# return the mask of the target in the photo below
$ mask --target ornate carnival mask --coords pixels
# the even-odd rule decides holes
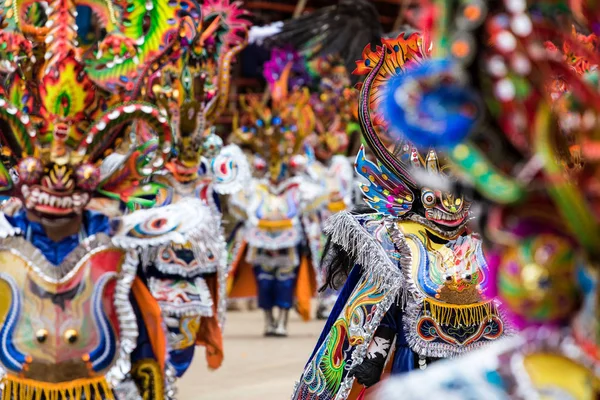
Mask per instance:
[[[432,182],[431,187],[436,187],[436,176],[449,174],[448,166],[442,163],[433,149],[428,150],[424,158],[417,148],[389,134],[387,122],[380,113],[382,92],[386,89],[387,82],[412,65],[419,64],[427,52],[422,48],[423,42],[421,37],[417,32],[409,35],[402,34],[395,38],[381,39],[385,49],[379,45],[374,52],[370,46],[364,47],[363,60],[357,61],[357,68],[354,73],[367,75],[360,89],[359,104],[359,115],[364,137],[375,155],[378,164],[366,160],[363,149],[358,153],[356,164],[357,172],[369,180],[371,184],[362,186],[368,204],[378,211],[397,216],[405,215],[409,218],[425,224],[439,232],[453,236],[462,230],[466,224],[470,203],[464,199],[462,195],[430,188],[427,182]]]
[[[83,48],[79,47],[75,17],[75,6],[70,0],[51,3],[46,13],[48,21],[43,28],[35,26],[39,21],[19,21],[37,34],[25,36],[17,24],[6,24],[0,34],[3,58],[10,60],[9,67],[1,71],[5,78],[0,99],[1,142],[17,161],[18,184],[11,179],[6,180],[6,187],[11,188],[16,196],[22,198],[26,209],[46,218],[63,217],[81,213],[94,191],[108,183],[116,176],[122,183],[132,171],[137,155],[134,149],[147,143],[145,165],[150,167],[147,173],[162,164],[164,155],[170,151],[171,129],[165,116],[151,103],[125,100],[131,97],[113,87],[114,65],[119,64],[120,82],[127,81],[133,59],[130,52],[133,40],[117,32],[116,20],[110,8],[98,7],[98,13],[107,12],[105,23],[114,30],[98,45],[98,51],[93,60],[85,59]],[[110,168],[105,168],[108,157],[117,146],[119,141],[129,142],[134,162],[128,163],[129,157],[112,157]],[[139,48],[138,63],[151,57],[156,46],[148,45]],[[139,135],[129,135],[131,126],[138,123],[149,128]],[[98,75],[99,65],[105,66],[103,74]],[[43,62],[38,62],[33,51],[43,53],[36,56]],[[109,52],[104,51],[112,45],[116,46]],[[157,136],[162,145],[158,151]]]
[[[220,0],[206,0],[201,7],[202,19],[189,30],[196,33],[192,42],[178,58],[174,58],[169,66],[152,85],[152,90],[157,99],[165,105],[171,117],[175,132],[176,144],[176,153],[166,166],[176,179],[182,182],[196,180],[202,157],[212,158],[217,154],[222,146],[222,142],[212,128],[228,103],[232,59],[247,45],[247,36],[250,23],[246,17],[247,12],[239,7],[239,3]]]

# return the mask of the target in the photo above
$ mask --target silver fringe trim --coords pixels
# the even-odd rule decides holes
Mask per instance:
[[[52,284],[59,284],[67,281],[77,274],[89,259],[94,254],[112,247],[110,238],[104,234],[100,233],[89,237],[85,239],[66,257],[60,265],[56,266],[50,263],[45,257],[42,252],[31,243],[22,237],[9,237],[5,238],[0,241],[0,250],[5,250],[17,255],[27,261],[29,266],[33,272],[45,281]]]
[[[394,265],[383,248],[356,220],[348,211],[342,211],[329,218],[326,222],[324,232],[328,234],[333,242],[341,246],[357,263],[363,267],[363,272],[371,280],[382,286],[388,286],[393,282],[404,289],[405,284],[403,275],[398,266]],[[412,257],[401,231],[393,241],[401,256],[400,262],[401,266],[409,266],[412,261]],[[394,219],[384,220],[386,228],[393,223]]]
[[[127,252],[119,274],[115,288],[114,299],[115,308],[119,324],[120,336],[119,352],[118,357],[115,363],[106,374],[106,379],[112,387],[116,387],[120,382],[124,380],[131,369],[131,364],[130,355],[137,345],[137,340],[139,332],[136,317],[130,299],[130,295],[131,287],[136,275],[138,263],[138,257],[134,251]]]
[[[177,391],[176,382],[177,381],[176,372],[173,366],[167,361],[165,368],[165,391],[164,389],[165,400],[176,400]]]
[[[231,268],[228,262],[227,246],[223,228],[221,223],[219,229],[220,253],[219,262],[217,265],[218,295],[217,310],[217,317],[222,333],[224,329],[226,321],[227,301],[227,280]]]
[[[404,283],[403,276],[400,270],[406,268],[411,265],[412,261],[411,253],[401,232],[392,237],[395,246],[400,255],[400,269],[392,263],[385,251],[375,240],[348,212],[342,212],[346,214],[344,218],[353,220],[349,229],[355,232],[356,240],[363,242],[362,247],[357,254],[357,260],[361,260],[360,255],[362,251],[364,264],[358,261],[362,267],[367,279],[380,285],[381,290],[387,294],[378,305],[374,316],[365,327],[365,338],[364,343],[356,347],[350,362],[345,368],[350,369],[355,365],[361,365],[367,355],[367,351],[373,336],[383,317],[395,301],[399,302],[401,306],[405,306],[407,293]],[[343,382],[334,400],[345,400],[349,395],[353,385],[354,377],[346,377]],[[389,218],[383,220],[384,225],[390,233],[390,226],[395,226],[395,219]]]
[[[22,237],[8,237],[3,239],[0,244],[0,249],[10,251],[28,261],[28,265],[35,274],[47,282],[53,284],[59,284],[72,278],[94,254],[113,247],[111,240],[106,234],[98,234],[89,237],[82,241],[63,261],[59,266],[52,265],[44,256],[42,252]],[[119,333],[120,340],[117,358],[114,363],[106,374],[106,378],[111,387],[115,387],[126,378],[131,369],[130,355],[137,345],[138,327],[134,311],[129,299],[130,289],[137,272],[138,258],[136,252],[130,251],[125,253],[125,258],[122,264],[116,281],[114,299],[114,304],[119,324]]]
[[[364,341],[361,345],[356,346],[351,358],[345,368],[350,369],[355,365],[361,364],[365,358],[374,333],[379,325],[383,317],[393,303],[397,301],[402,305],[405,300],[405,292],[403,276],[400,269],[411,264],[412,260],[411,254],[403,236],[396,235],[394,242],[396,249],[400,254],[400,267],[394,265],[383,248],[356,220],[349,212],[343,211],[328,219],[325,230],[333,242],[341,246],[363,269],[363,279],[368,281],[378,286],[380,291],[384,292],[385,296],[378,305],[372,319],[363,327]],[[355,377],[346,377],[341,383],[339,390],[334,400],[345,400],[349,396]],[[393,218],[382,220],[389,233],[389,225],[395,223]]]

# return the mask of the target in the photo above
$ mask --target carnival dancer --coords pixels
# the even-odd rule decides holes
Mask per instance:
[[[355,92],[349,88],[350,82],[347,75],[345,67],[332,57],[318,59],[310,64],[314,75],[319,76],[318,90],[311,94],[311,105],[316,115],[315,131],[307,140],[313,149],[316,159],[310,166],[310,171],[320,179],[324,180],[324,184],[328,192],[328,202],[320,216],[321,222],[316,230],[316,234],[320,236],[323,243],[325,239],[322,228],[322,222],[334,214],[353,206],[355,190],[358,186],[354,178],[354,172],[351,162],[347,156],[348,149],[351,141],[361,143],[356,136],[360,136],[360,128],[353,130],[353,100],[357,99],[348,92]],[[317,311],[317,318],[326,319],[337,298],[337,292],[328,287],[319,293],[319,301]],[[321,251],[314,250],[315,264],[320,266]],[[325,270],[320,268],[321,281],[324,282]]]
[[[24,17],[31,5],[15,4],[15,12],[5,13],[0,33],[3,83],[0,101],[1,130],[0,141],[15,163],[15,175],[1,168],[1,192],[20,198],[24,208],[11,216],[0,215],[0,281],[3,286],[1,308],[3,350],[0,355],[3,400],[58,399],[169,399],[174,395],[167,363],[167,348],[160,309],[139,274],[139,259],[152,247],[171,242],[184,243],[214,233],[199,222],[212,212],[199,201],[189,201],[157,211],[147,209],[116,219],[84,209],[91,198],[117,188],[116,196],[128,202],[141,180],[162,164],[171,150],[171,126],[161,111],[152,104],[135,100],[134,91],[138,71],[150,66],[170,39],[182,37],[181,25],[165,23],[178,12],[165,1],[142,10],[134,3],[117,14],[111,2],[93,7],[108,34],[88,52],[78,46],[75,5],[71,1],[59,0],[50,3],[48,8]],[[127,148],[126,156],[107,166],[105,157],[118,148]],[[146,24],[150,19],[153,29],[133,29]],[[138,132],[134,127],[142,123],[148,129]]]
[[[490,10],[481,2],[439,4],[427,14],[446,15],[432,39],[453,37],[447,48],[457,48],[464,43],[473,44],[458,54],[441,52],[429,63],[407,75],[413,82],[428,81],[420,97],[438,98],[436,104],[442,124],[457,116],[457,110],[479,108],[480,120],[471,119],[466,135],[441,135],[449,155],[469,186],[473,185],[481,196],[485,212],[482,216],[490,255],[490,295],[498,295],[512,323],[520,330],[519,335],[458,360],[447,361],[419,374],[388,382],[376,396],[382,399],[428,399],[440,394],[447,398],[526,399],[548,398],[595,399],[600,396],[600,367],[598,347],[598,210],[597,127],[597,121],[585,118],[598,113],[599,103],[597,68],[599,64],[597,26],[600,16],[593,2],[581,1],[571,3],[571,10],[550,2],[521,2],[503,1]],[[390,100],[390,104],[409,116],[416,116],[415,108],[425,109],[419,100],[411,108]],[[414,138],[417,131],[412,124],[397,120],[397,128]],[[465,25],[463,7],[470,7],[476,19]],[[450,74],[471,73],[478,79],[447,79]],[[453,101],[439,101],[441,93],[463,93]],[[471,68],[473,60],[488,60],[485,69]],[[435,69],[448,75],[444,80],[434,78],[430,73]],[[422,125],[429,114],[421,114],[413,123]],[[495,143],[494,152],[484,152],[488,143]],[[575,25],[587,33],[577,33]],[[519,94],[510,90],[518,86]],[[506,25],[502,21],[518,21]]]
[[[314,115],[310,109],[308,93],[304,90],[295,90],[288,92],[288,78],[292,64],[287,64],[281,75],[271,87],[271,108],[257,97],[246,97],[241,100],[242,113],[241,126],[234,131],[234,140],[249,147],[258,155],[254,162],[255,168],[262,171],[263,178],[253,178],[246,189],[230,198],[231,211],[237,213],[242,223],[234,250],[232,272],[230,279],[230,297],[246,297],[258,294],[259,307],[265,311],[265,336],[287,336],[288,311],[295,305],[304,319],[309,319],[310,299],[315,291],[315,275],[311,263],[310,248],[302,221],[305,216],[318,212],[325,200],[322,185],[312,180],[305,172],[307,161],[304,148],[304,140],[314,127]],[[273,308],[279,308],[279,314],[275,317]],[[251,278],[253,269],[255,278]]]
[[[226,283],[228,268],[225,239],[223,235],[219,195],[235,193],[248,181],[250,174],[245,156],[236,145],[223,146],[222,140],[214,131],[214,124],[228,103],[232,63],[235,56],[245,47],[249,23],[246,12],[239,8],[240,3],[227,0],[209,0],[201,5],[202,18],[194,27],[196,34],[191,43],[181,47],[185,49],[160,70],[160,79],[147,81],[155,99],[167,109],[174,129],[176,144],[172,155],[161,172],[155,174],[150,183],[157,194],[155,208],[175,204],[186,198],[198,198],[213,211],[203,223],[213,231],[195,252],[190,243],[169,245],[159,249],[148,261],[145,270],[150,290],[161,306],[169,332],[170,357],[168,362],[175,368],[178,378],[186,371],[192,361],[197,343],[205,346],[208,366],[212,369],[219,368],[224,357],[222,335],[225,321],[226,303]]]
[[[470,202],[461,195],[449,190],[434,190],[416,181],[415,176],[426,177],[431,181],[450,172],[433,149],[423,152],[410,144],[391,138],[386,119],[381,113],[380,99],[385,83],[400,76],[404,71],[420,64],[425,56],[423,38],[417,33],[382,40],[382,45],[373,50],[367,45],[355,73],[367,75],[359,96],[359,114],[364,137],[376,156],[376,164],[366,159],[363,149],[356,158],[356,171],[370,182],[362,186],[366,203],[376,212],[362,215],[341,212],[329,220],[327,230],[337,254],[326,254],[324,258],[333,260],[328,281],[350,274],[295,390],[293,399],[339,399],[354,398],[364,394],[365,388],[379,381],[387,361],[393,375],[425,367],[433,359],[457,356],[499,338],[505,334],[505,327],[497,304],[482,293],[486,283],[487,269],[479,236],[467,229]]]

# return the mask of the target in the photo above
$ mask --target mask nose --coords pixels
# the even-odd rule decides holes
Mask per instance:
[[[452,213],[456,213],[459,212],[463,204],[463,201],[461,197],[456,197],[452,194],[443,194],[442,204],[447,211]]]

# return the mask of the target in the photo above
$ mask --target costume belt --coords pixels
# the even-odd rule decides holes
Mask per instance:
[[[277,220],[264,220],[262,219],[258,221],[258,228],[268,230],[276,230],[289,229],[293,228],[293,222],[291,219]]]

